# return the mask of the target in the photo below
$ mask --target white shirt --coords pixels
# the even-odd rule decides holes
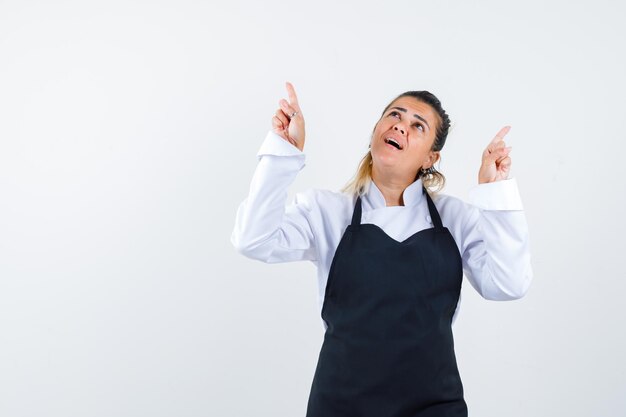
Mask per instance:
[[[351,222],[356,197],[350,194],[318,189],[310,189],[296,194],[293,203],[286,205],[287,191],[298,173],[305,165],[305,154],[270,130],[257,154],[258,164],[252,179],[248,197],[239,205],[231,238],[232,245],[243,255],[267,263],[309,260],[317,266],[319,309],[323,306],[326,284],[334,254],[346,228]],[[515,178],[475,186],[470,191],[470,205],[455,197],[439,193],[431,196],[443,223],[451,233],[461,254],[464,275],[483,298],[491,300],[509,300],[521,298],[527,291],[532,279],[527,225]],[[386,206],[385,198],[372,180],[362,198],[362,223],[373,223],[394,239],[401,242],[422,229],[433,228],[421,182],[419,178],[403,191],[404,206]],[[460,300],[452,320],[455,321],[459,310]]]

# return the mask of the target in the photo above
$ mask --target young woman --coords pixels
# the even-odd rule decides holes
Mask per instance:
[[[289,100],[281,100],[269,132],[258,153],[259,162],[247,197],[239,206],[231,241],[241,254],[268,263],[309,260],[318,267],[319,299],[325,334],[308,402],[307,417],[392,417],[468,416],[455,356],[451,326],[457,314],[463,274],[485,299],[510,300],[524,296],[532,280],[527,227],[515,179],[507,179],[511,164],[510,151],[503,139],[510,127],[503,127],[483,152],[477,185],[470,193],[471,204],[437,192],[446,180],[434,167],[446,140],[450,122],[437,97],[426,91],[408,91],[388,104],[374,127],[368,152],[362,159],[354,179],[340,192],[312,189],[297,194],[294,203],[286,205],[287,189],[304,165],[305,124],[293,85],[287,83]]]

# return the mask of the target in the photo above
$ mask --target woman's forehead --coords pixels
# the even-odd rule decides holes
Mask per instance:
[[[436,114],[430,105],[413,97],[404,96],[406,97],[401,97],[395,100],[390,104],[389,109],[393,107],[401,107],[410,110],[420,111],[422,113],[426,113],[432,115]]]
[[[436,113],[432,107],[428,104],[421,101],[413,97],[406,96],[396,99],[388,106],[387,113],[393,108],[400,108],[406,110],[407,114],[411,115],[416,114],[426,119],[432,127],[436,123],[438,119]]]

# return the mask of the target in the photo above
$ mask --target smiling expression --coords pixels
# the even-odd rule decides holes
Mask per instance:
[[[438,115],[431,106],[412,97],[405,96],[397,99],[390,105],[376,125],[372,136],[371,147],[372,160],[376,169],[392,170],[403,176],[407,175],[414,179],[419,169],[431,167],[439,158],[439,152],[431,150],[434,142],[439,121]]]

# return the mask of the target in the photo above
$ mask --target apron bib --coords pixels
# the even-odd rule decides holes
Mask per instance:
[[[424,189],[434,227],[417,232],[402,242],[396,241],[375,224],[361,224],[361,197],[357,196],[351,224],[346,228],[332,261],[321,314],[327,325],[309,397],[306,417],[467,417],[467,408],[463,396],[463,389],[456,362],[451,322],[459,298],[463,276],[461,258],[455,242],[448,229],[443,227],[439,214],[428,192]]]

